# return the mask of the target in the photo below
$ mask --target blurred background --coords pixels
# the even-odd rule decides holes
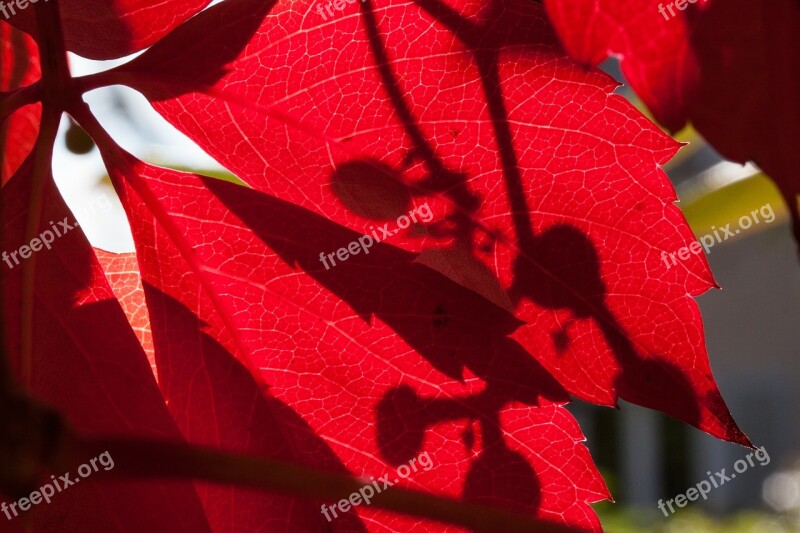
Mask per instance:
[[[710,249],[709,262],[721,290],[711,291],[699,298],[712,368],[723,395],[739,425],[757,447],[763,447],[770,460],[758,460],[744,472],[709,493],[707,500],[694,501],[667,517],[657,508],[658,499],[669,500],[724,468],[729,476],[737,460],[745,459],[750,450],[719,441],[695,429],[652,411],[623,403],[619,411],[575,402],[570,408],[586,434],[588,445],[617,502],[596,505],[606,532],[800,532],[800,419],[795,408],[800,404],[800,261],[790,232],[785,204],[774,186],[756,167],[726,162],[690,127],[675,136],[687,144],[665,169],[677,189],[681,207],[698,238],[730,223],[736,229],[742,216],[769,205],[776,218],[770,223],[760,222]],[[58,186],[94,246],[116,252],[133,252],[133,243],[123,211],[107,178],[99,153],[83,133],[64,119],[56,146],[53,169]],[[224,177],[226,170],[161,118],[137,92],[113,86],[90,93],[86,99],[101,123],[126,150],[153,164]],[[71,55],[73,73],[81,75],[107,69],[120,62],[93,62]],[[615,61],[607,62],[604,70],[622,81]],[[647,113],[624,85],[617,91]]]
[[[687,144],[665,168],[678,193],[681,208],[698,239],[729,223],[739,229],[739,219],[769,204],[776,215],[772,223],[759,223],[710,248],[708,259],[720,290],[711,290],[698,299],[703,318],[711,366],[722,393],[736,421],[757,447],[763,446],[769,460],[764,459],[708,494],[708,499],[692,502],[666,517],[657,506],[658,499],[669,500],[724,468],[729,477],[737,461],[745,459],[750,450],[717,440],[700,431],[654,411],[623,403],[619,412],[575,402],[571,408],[587,436],[587,443],[617,502],[595,506],[607,532],[698,532],[775,533],[800,531],[800,417],[796,416],[800,398],[800,269],[797,245],[792,238],[786,205],[775,186],[756,167],[726,162],[690,127],[674,136]],[[617,91],[649,115],[635,96],[624,85]],[[607,72],[624,83],[615,60],[602,65]]]

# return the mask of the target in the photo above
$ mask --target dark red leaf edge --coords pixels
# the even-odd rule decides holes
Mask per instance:
[[[746,0],[712,0],[684,5],[684,10],[673,10],[675,17],[668,16],[670,3],[650,0],[635,4],[613,0],[544,0],[548,13],[566,49],[579,61],[593,66],[613,54],[620,59],[623,72],[634,90],[661,123],[672,132],[678,131],[690,122],[721,155],[740,163],[754,161],[779,187],[793,216],[795,238],[800,240],[800,214],[798,210],[800,183],[796,175],[795,145],[800,135],[800,36],[800,4],[795,0],[778,0],[767,2],[750,2]]]

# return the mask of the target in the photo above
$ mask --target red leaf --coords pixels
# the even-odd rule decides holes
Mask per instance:
[[[84,435],[149,437],[177,441],[180,437],[159,393],[143,352],[129,326],[83,233],[76,227],[53,240],[50,249],[44,248],[16,264],[22,258],[16,251],[24,242],[29,209],[32,159],[30,157],[2,191],[2,230],[9,262],[0,264],[0,282],[4,296],[3,328],[8,344],[6,348],[17,377],[31,394],[57,408],[75,430]],[[70,487],[54,497],[51,504],[38,506],[36,514],[14,519],[19,526],[30,520],[36,530],[47,530],[104,531],[116,530],[122,522],[131,530],[207,531],[208,526],[192,484],[187,482],[105,483],[102,469],[89,482]],[[44,195],[44,208],[37,222],[35,236],[49,230],[48,241],[63,220],[70,228],[75,221],[48,175]],[[20,319],[24,286],[24,270],[35,262],[32,345],[29,361],[24,358],[24,342]]]
[[[781,188],[795,217],[795,233],[800,237],[797,203],[800,186],[795,170],[794,148],[800,135],[800,25],[800,7],[795,0],[752,2],[745,0],[711,0],[685,5],[683,11],[674,9],[673,2],[660,0],[629,2],[617,0],[545,0],[547,10],[566,47],[578,60],[591,64],[599,63],[611,53],[621,57],[623,72],[636,92],[664,125],[672,131],[680,130],[689,120],[723,156],[738,162],[755,161]]]
[[[155,331],[155,359],[163,392],[169,407],[186,438],[195,444],[209,445],[248,454],[293,460],[341,472],[345,472],[329,451],[286,406],[271,396],[232,355],[207,332],[205,326],[186,306],[186,291],[182,302],[158,290],[150,281],[145,290],[142,286],[134,254],[120,255],[106,254],[107,268],[125,307],[133,310],[127,315],[135,327],[150,328],[147,310],[142,308],[147,294]],[[278,523],[287,530],[324,531],[322,516],[317,514],[318,506],[304,500],[224,486],[200,485],[199,492],[213,531],[251,531],[276,528]],[[355,531],[359,529],[356,516],[341,521],[340,527]],[[204,305],[196,300],[190,300],[191,304]],[[158,279],[157,287],[166,282]]]
[[[497,303],[509,302],[524,323],[513,336],[576,397],[612,406],[619,397],[660,410],[724,439],[748,443],[733,421],[711,376],[698,309],[692,297],[715,285],[703,256],[694,256],[671,270],[662,257],[692,243],[695,238],[675,205],[675,192],[660,167],[679,147],[613,91],[613,81],[597,71],[583,69],[563,57],[540,7],[520,0],[485,4],[464,0],[451,7],[435,1],[392,2],[378,9],[369,2],[352,6],[353,11],[325,23],[312,11],[313,3],[278,2],[265,17],[266,4],[252,0],[231,0],[200,14],[131,63],[108,75],[104,82],[123,81],[145,93],[160,113],[250,185],[367,235],[378,221],[394,219],[415,201],[428,200],[436,220],[393,236],[389,242],[411,252],[444,248],[445,257],[470,257],[468,266],[445,268],[427,252],[422,260]],[[316,253],[331,251],[350,242],[343,238],[317,243]],[[240,34],[231,40],[226,25],[239,26]],[[492,272],[490,284],[481,269]]]
[[[33,39],[4,22],[0,22],[0,99],[4,99],[13,91],[37,82],[41,75],[36,44]],[[4,184],[17,170],[32,149],[38,133],[41,110],[40,104],[24,106],[1,121],[0,129],[0,185]]]
[[[153,44],[176,27],[209,4],[210,0],[171,0],[167,2],[160,0],[118,0],[108,1],[86,0],[52,0],[58,2],[66,49],[87,58],[102,60],[119,58],[141,50]],[[32,2],[26,10],[15,9],[15,14],[8,17],[8,22],[39,39],[34,7]],[[9,11],[13,8],[6,6]]]
[[[102,266],[111,289],[121,305],[125,314],[146,354],[157,377],[153,340],[149,317],[146,305],[144,291],[139,273],[136,255],[134,253],[118,254],[94,248],[95,255]]]
[[[206,402],[232,417],[219,427],[233,434],[221,445],[243,447],[235,411],[273,418],[249,421],[248,450],[326,469],[340,468],[339,459],[354,475],[379,477],[423,453],[428,453],[436,468],[415,473],[402,483],[477,502],[493,503],[599,531],[599,523],[587,503],[608,497],[603,482],[592,464],[575,422],[560,404],[567,399],[562,389],[506,334],[519,324],[511,315],[414,261],[414,255],[383,243],[342,269],[326,271],[319,263],[316,250],[327,243],[355,239],[359,235],[294,205],[231,183],[147,166],[101,142],[108,168],[131,220],[154,329],[160,377],[177,381],[165,390],[176,418],[188,427],[208,421]],[[257,366],[271,393],[260,401],[244,392],[237,398],[183,401],[180,397],[197,390],[197,379],[187,381],[198,362],[180,364],[181,358],[201,352],[205,379],[233,380],[229,392],[241,388],[243,365]],[[370,530],[407,529],[416,521],[364,507],[358,509]],[[302,515],[287,517],[283,505],[265,509],[283,517],[282,527],[321,528],[326,525],[317,503]],[[481,446],[478,455],[462,442],[465,429],[480,427]],[[329,524],[337,530],[353,531],[356,514],[351,512]],[[240,527],[258,525],[261,518],[248,512],[238,517]],[[317,523],[297,526],[299,516]],[[191,439],[213,440],[195,433]]]

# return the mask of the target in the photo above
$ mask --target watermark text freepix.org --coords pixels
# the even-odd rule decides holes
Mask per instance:
[[[15,7],[20,10],[26,9],[30,4],[35,4],[40,0],[10,0],[7,2],[0,0],[0,10],[7,21],[11,16],[18,14]],[[43,0],[44,2],[48,2],[50,0]],[[11,14],[9,16],[9,10]]]
[[[658,8],[659,12],[663,15],[665,20],[669,20],[676,15],[674,8],[676,8],[681,11],[685,10],[689,4],[694,4],[698,2],[706,4],[707,0],[671,0],[666,3],[666,10],[664,4],[659,2]],[[669,17],[667,14],[667,9],[669,12]]]
[[[33,505],[37,505],[43,501],[49,504],[54,496],[71,486],[99,471],[98,462],[107,472],[115,467],[113,459],[107,450],[97,457],[90,459],[88,463],[80,465],[77,470],[79,477],[71,478],[69,473],[59,476],[51,475],[51,483],[47,483],[31,493],[28,497],[21,498],[17,501],[8,504],[4,501],[0,506],[0,510],[6,517],[8,521],[19,515],[17,508],[22,512],[28,511]]]
[[[317,13],[322,17],[325,22],[329,18],[324,14],[326,9],[328,14],[331,17],[335,16],[332,10],[332,7],[339,11],[343,11],[347,4],[354,4],[357,0],[329,0],[326,6],[323,7],[323,2],[317,4],[316,9]],[[367,0],[361,0],[361,3],[363,3]]]
[[[759,213],[766,223],[771,223],[777,218],[770,203],[766,204],[755,210],[750,213],[739,218],[739,228],[735,229],[731,229],[731,224],[727,224],[722,228],[711,227],[712,232],[703,236],[697,241],[676,251],[669,253],[662,251],[661,257],[668,269],[677,264],[677,259],[684,261],[689,259],[690,254],[699,254],[701,250],[705,250],[706,254],[710,254],[710,250],[714,245],[732,238],[736,235],[740,234],[742,230],[748,230],[751,226],[760,224]]]
[[[367,484],[357,491],[350,494],[348,498],[341,500],[334,504],[328,505],[323,504],[321,512],[326,518],[329,523],[340,515],[336,512],[344,513],[348,512],[351,508],[362,504],[369,505],[372,498],[377,494],[399,482],[402,479],[408,478],[412,472],[418,472],[417,462],[421,466],[423,470],[428,471],[433,467],[432,461],[427,452],[423,452],[417,458],[413,458],[406,464],[401,465],[397,468],[396,473],[398,477],[393,480],[388,479],[389,475],[382,476],[376,480],[373,476],[371,484]]]
[[[713,474],[709,470],[707,473],[710,479],[698,482],[695,486],[690,488],[684,493],[667,500],[660,499],[657,504],[658,508],[662,511],[665,517],[675,512],[673,503],[679,507],[683,508],[691,501],[696,501],[700,496],[706,501],[708,493],[726,483],[736,478],[737,474],[741,474],[745,472],[750,468],[755,466],[754,457],[758,460],[760,466],[767,466],[770,462],[770,458],[765,448],[763,446],[750,453],[744,459],[740,459],[735,462],[733,466],[735,473],[726,474],[726,468]],[[666,507],[670,508],[668,513]]]
[[[13,269],[23,261],[31,257],[33,253],[41,251],[44,247],[49,251],[56,239],[62,237],[80,225],[77,220],[70,221],[69,217],[65,217],[62,221],[57,222],[49,221],[50,228],[42,232],[28,243],[11,252],[3,251],[1,257],[9,269]],[[84,214],[88,216],[96,214],[97,207],[106,212],[111,210],[111,204],[107,195],[101,194],[97,198],[90,206]]]
[[[369,254],[369,249],[375,244],[398,233],[399,229],[389,230],[389,222],[376,229],[370,226],[371,234],[366,234],[344,247],[340,248],[335,252],[327,253],[321,251],[319,261],[325,266],[326,271],[337,264],[334,257],[340,262],[344,262],[352,255],[356,255],[363,251],[365,254]],[[396,223],[397,227],[401,229],[409,228],[411,222],[418,223],[417,216],[418,214],[422,222],[428,222],[433,219],[433,214],[427,202],[413,209],[406,215],[402,215],[397,218]],[[379,237],[378,231],[382,232]]]

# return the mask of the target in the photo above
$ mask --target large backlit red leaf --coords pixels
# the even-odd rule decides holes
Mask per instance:
[[[797,220],[797,196],[800,192],[795,147],[800,136],[800,6],[796,0],[749,1],[745,0],[709,0],[693,3],[679,2],[684,10],[674,8],[675,2],[659,0],[544,0],[547,10],[567,49],[580,61],[595,65],[612,53],[621,59],[623,72],[636,92],[664,125],[675,132],[690,121],[722,155],[739,162],[754,161],[778,183],[795,215],[795,232],[800,237],[800,224]]]
[[[693,235],[675,204],[675,192],[660,168],[680,147],[614,92],[615,83],[599,71],[583,69],[564,56],[540,5],[526,1],[418,0],[355,3],[325,22],[315,10],[316,2],[229,0],[199,15],[107,79],[124,82],[144,92],[161,114],[253,187],[350,229],[353,234],[305,237],[309,255],[333,251],[425,201],[430,205],[435,220],[395,234],[388,242],[454,280],[516,314],[522,325],[513,332],[521,353],[545,366],[571,394],[590,401],[613,406],[618,397],[665,412],[724,439],[747,443],[728,412],[711,375],[699,312],[692,297],[715,285],[704,258],[696,255],[671,270],[662,257],[692,243]],[[438,360],[439,367],[456,379],[459,367],[451,361]],[[319,268],[317,258],[302,269]],[[320,335],[320,346],[332,342]]]
[[[357,238],[359,234],[294,204],[238,185],[148,166],[101,143],[108,169],[131,221],[153,328],[159,377],[176,419],[193,438],[327,469],[346,468],[355,475],[379,478],[422,453],[429,453],[433,468],[415,473],[401,484],[471,501],[503,506],[598,531],[600,523],[587,503],[607,497],[606,489],[581,441],[581,432],[562,404],[568,399],[564,390],[508,335],[521,324],[512,314],[414,260],[417,255],[383,243],[339,269],[326,270],[318,261],[318,249]],[[363,507],[327,524],[317,504],[300,503],[297,516],[289,516],[273,502],[256,515],[255,506],[235,518],[239,526],[255,527],[265,515],[284,516],[274,530],[298,530],[296,519],[309,530],[410,530],[424,526],[417,520]],[[219,388],[230,382],[226,395],[239,390],[239,396],[206,397],[207,381]],[[211,408],[220,433],[202,435]],[[250,435],[242,440],[244,421]],[[234,495],[238,510],[242,495]]]
[[[54,0],[58,5],[67,50],[90,59],[104,60],[122,57],[146,48],[168,33],[177,26],[209,4],[210,0]],[[9,18],[8,22],[38,38],[39,34],[33,2],[24,10],[15,9],[16,14]]]
[[[0,99],[7,97],[12,91],[35,83],[41,76],[37,47],[33,39],[4,22],[0,21]],[[4,184],[16,171],[31,151],[38,133],[40,117],[40,104],[33,104],[21,108],[3,119],[0,125],[0,185]]]
[[[181,438],[159,392],[146,358],[81,230],[76,227],[19,265],[0,263],[0,280],[3,296],[3,328],[7,343],[6,350],[17,379],[36,398],[58,409],[75,431],[84,436],[127,436],[177,441]],[[49,505],[43,504],[4,527],[21,527],[28,523],[37,531],[114,531],[123,523],[128,531],[166,530],[181,531],[209,531],[208,525],[193,485],[189,482],[108,482],[111,474],[101,469],[91,480],[59,492]],[[2,229],[6,251],[10,254],[24,244],[30,203],[32,157],[2,190],[3,213]],[[76,222],[49,178],[44,191],[44,208],[36,224],[36,236],[64,221],[70,226]],[[21,320],[24,276],[23,268],[31,268],[34,260],[33,307],[30,358],[24,357]]]

